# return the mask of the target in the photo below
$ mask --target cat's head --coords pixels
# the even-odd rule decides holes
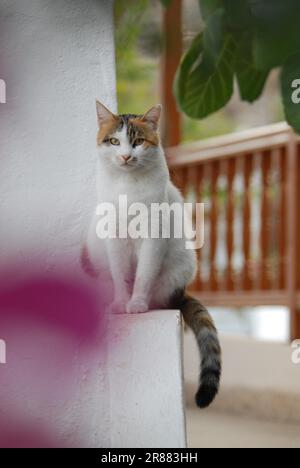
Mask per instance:
[[[160,144],[159,130],[158,130],[161,113],[161,106],[157,105],[143,115],[135,115],[131,114],[123,115],[115,115],[97,100],[96,104],[99,129],[97,139],[100,157],[105,159],[105,163],[124,171],[131,171],[152,165],[154,159],[157,155]]]

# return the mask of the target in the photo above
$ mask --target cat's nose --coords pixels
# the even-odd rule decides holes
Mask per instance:
[[[129,155],[122,155],[121,158],[126,162],[128,162],[130,160],[131,156]]]

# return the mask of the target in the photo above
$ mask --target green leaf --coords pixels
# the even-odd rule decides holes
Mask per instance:
[[[299,0],[246,0],[248,4],[253,17],[257,23],[266,28],[270,30],[275,30],[282,26],[288,27],[290,21],[294,22],[295,20],[297,23],[297,13],[299,9]]]
[[[269,74],[270,70],[260,70],[255,66],[252,45],[252,37],[251,33],[245,33],[236,36],[237,48],[235,70],[241,98],[243,100],[251,103],[258,99],[262,93]]]
[[[186,91],[186,87],[187,83],[186,79],[191,69],[196,61],[200,58],[203,53],[203,33],[196,36],[189,49],[183,57],[181,64],[178,70],[175,78],[174,87],[174,91],[176,96],[179,103],[184,101]]]
[[[183,60],[176,79],[175,90],[179,106],[188,116],[198,119],[202,119],[224,107],[230,99],[233,93],[233,86],[234,66],[235,58],[234,54],[235,44],[231,35],[226,34],[223,40],[223,44],[215,62],[215,66],[211,70],[203,61],[203,54],[204,50],[203,39],[203,35],[198,35]]]
[[[160,0],[163,6],[167,8],[168,7],[169,7],[172,2],[172,0]]]
[[[217,9],[215,13],[207,19],[206,26],[203,35],[203,45],[204,49],[203,62],[203,66],[212,67],[214,68],[216,60],[217,60],[223,45],[224,35],[224,13],[225,13],[223,9]]]
[[[298,52],[300,47],[299,26],[299,21],[298,17],[299,11],[299,0],[247,0],[252,16],[252,20],[255,31],[254,48],[254,55],[256,64],[260,69],[279,67],[291,56]]]
[[[300,40],[298,31],[291,29],[290,33],[284,34],[284,32],[279,30],[273,33],[267,33],[266,30],[258,30],[254,40],[254,55],[256,66],[261,69],[270,68],[275,68],[281,66],[287,59],[298,51],[300,47]]]
[[[300,104],[295,99],[300,97],[299,87],[300,71],[300,54],[296,54],[284,65],[281,76],[281,82],[282,94],[286,118],[289,124],[293,127],[296,132],[300,134]]]
[[[250,8],[247,0],[224,0],[224,8],[226,12],[227,16],[227,25],[234,30],[244,30],[242,31],[248,30],[252,28],[252,17]]]
[[[199,0],[200,8],[203,19],[205,20],[215,13],[218,9],[223,7],[223,0]]]

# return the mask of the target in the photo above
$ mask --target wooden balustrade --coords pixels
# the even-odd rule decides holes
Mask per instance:
[[[300,299],[300,219],[300,140],[285,123],[209,140],[204,142],[170,148],[167,152],[168,161],[174,181],[188,200],[205,203],[205,246],[198,252],[199,268],[196,280],[192,288],[194,294],[198,295],[206,306],[228,306],[232,307],[270,305],[283,305],[289,307],[291,314],[291,338],[300,338],[300,317],[299,313]]]

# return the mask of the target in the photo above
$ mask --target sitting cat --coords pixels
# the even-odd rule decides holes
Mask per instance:
[[[151,309],[171,308],[180,309],[187,324],[194,332],[200,350],[202,361],[199,390],[196,395],[196,402],[199,407],[205,408],[213,401],[219,389],[221,373],[221,351],[216,329],[208,312],[199,302],[186,294],[186,289],[194,278],[197,266],[195,251],[186,248],[186,238],[176,238],[173,233],[168,239],[161,236],[139,239],[117,237],[103,240],[96,235],[98,217],[96,211],[91,224],[88,238],[82,253],[82,263],[87,272],[95,277],[106,264],[114,283],[114,301],[111,306],[111,312],[133,314],[144,313]],[[161,106],[152,107],[145,115],[115,115],[97,101],[97,112],[99,128],[97,140],[98,152],[97,185],[99,203],[110,203],[117,207],[120,195],[127,195],[128,205],[138,202],[149,208],[155,203],[179,204],[183,207],[183,198],[171,181],[164,153],[160,141],[158,128],[161,112]]]

